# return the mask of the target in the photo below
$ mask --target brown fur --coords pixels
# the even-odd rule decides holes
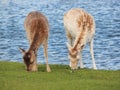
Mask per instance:
[[[77,45],[81,45],[83,47],[80,49],[83,49],[84,44],[81,44],[84,42],[81,40],[85,40],[87,33],[88,32],[90,32],[88,31],[93,32],[89,30],[91,30],[92,29],[94,25],[93,24],[94,21],[93,20],[91,15],[90,15],[86,12],[82,10],[81,11],[80,13],[82,13],[77,22],[78,26],[78,29],[79,27],[81,31],[79,37],[74,45],[73,49],[76,50],[78,49],[76,48],[80,47]]]
[[[32,11],[34,12],[30,12],[26,18],[24,24],[28,40],[29,40],[30,47],[29,47],[28,51],[26,51],[22,49],[21,50],[24,55],[23,58],[26,65],[28,71],[37,71],[36,59],[37,55],[38,48],[39,48],[42,43],[44,47],[44,53],[46,58],[47,70],[49,72],[51,71],[49,66],[48,63],[47,47],[48,37],[49,29],[49,25],[46,17],[41,13],[37,11]]]

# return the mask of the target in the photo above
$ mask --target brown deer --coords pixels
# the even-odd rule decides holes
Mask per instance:
[[[30,46],[28,50],[26,52],[25,50],[20,48],[20,52],[21,51],[23,55],[23,59],[26,66],[27,71],[35,71],[39,70],[37,68],[37,60],[36,62],[37,56],[37,52],[41,44],[43,45],[44,49],[44,53],[46,60],[47,73],[48,72],[52,71],[51,70],[48,63],[48,57],[47,48],[48,42],[49,26],[48,21],[46,17],[41,13],[37,11],[32,11],[34,12],[30,12],[26,18],[24,24],[25,29],[26,31],[27,37],[29,41]]]
[[[64,21],[64,25],[66,30],[66,35],[69,43],[67,43],[68,51],[69,53],[68,57],[70,60],[70,66],[72,70],[74,70],[78,68],[78,63],[80,60],[80,67],[83,68],[84,68],[82,60],[82,51],[84,47],[88,42],[90,46],[90,51],[92,59],[93,67],[95,69],[97,69],[96,66],[94,58],[93,46],[93,42],[95,31],[95,25],[94,18],[88,13],[82,9],[77,8],[73,8],[75,9],[72,9],[65,13],[63,21]]]

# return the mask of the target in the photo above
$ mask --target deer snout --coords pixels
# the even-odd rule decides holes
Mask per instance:
[[[72,63],[74,62],[70,62],[69,67],[70,65],[71,70],[77,70],[78,69],[77,62]]]

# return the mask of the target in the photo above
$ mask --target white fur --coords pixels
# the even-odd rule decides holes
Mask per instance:
[[[94,18],[88,13],[82,9],[76,8],[74,9],[72,9],[65,13],[63,21],[64,21],[65,31],[66,29],[66,34],[68,41],[68,45],[67,43],[69,53],[70,65],[70,66],[72,69],[76,69],[77,67],[76,63],[77,64],[78,63],[77,60],[78,55],[79,55],[80,65],[81,68],[85,68],[84,67],[82,60],[82,53],[83,47],[87,44],[85,43],[89,43],[90,47],[90,53],[92,58],[93,68],[96,69],[97,69],[94,58],[93,44],[93,40],[95,32],[95,27]],[[75,55],[73,59],[73,57],[72,54]],[[73,63],[76,61],[76,62],[74,65]]]

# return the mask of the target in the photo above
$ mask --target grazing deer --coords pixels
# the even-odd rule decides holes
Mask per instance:
[[[27,71],[37,71],[37,60],[36,62],[37,56],[37,52],[41,44],[44,46],[44,53],[46,60],[47,73],[48,72],[50,72],[51,71],[48,63],[48,58],[47,47],[48,41],[49,25],[47,19],[44,15],[37,11],[32,11],[34,12],[30,12],[26,18],[24,24],[24,26],[26,31],[27,37],[29,41],[30,46],[28,50],[26,52],[25,50],[20,48],[21,53],[22,51],[24,63],[26,64],[26,67]]]
[[[69,43],[67,43],[68,50],[69,54],[68,56],[70,60],[70,66],[72,70],[77,69],[78,65],[78,61],[80,60],[80,67],[83,68],[84,68],[82,60],[82,51],[84,47],[88,42],[90,46],[90,51],[92,59],[93,67],[95,69],[97,69],[96,66],[94,58],[93,45],[93,40],[95,32],[95,25],[94,18],[88,13],[82,9],[76,8],[75,8],[70,10],[66,13],[65,13],[63,21],[64,21],[64,25],[66,30],[66,35]]]

